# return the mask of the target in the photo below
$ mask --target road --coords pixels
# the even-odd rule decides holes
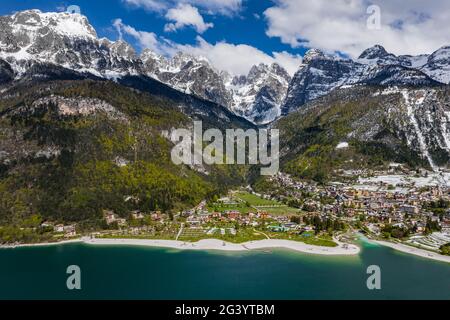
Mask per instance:
[[[182,233],[183,232],[184,224],[185,223],[182,223],[179,231],[176,237],[176,240],[178,240],[178,239]]]

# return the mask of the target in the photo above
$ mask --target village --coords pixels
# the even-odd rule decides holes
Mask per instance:
[[[207,202],[203,201],[195,207],[175,214],[169,214],[158,211],[148,213],[139,211],[130,212],[128,217],[123,217],[109,210],[103,211],[105,230],[90,233],[89,237],[108,238],[127,238],[160,239],[187,241],[196,241],[207,238],[212,238],[239,243],[252,240],[271,239],[287,239],[325,246],[335,246],[335,240],[348,235],[349,231],[358,231],[373,239],[385,239],[399,241],[427,250],[438,251],[441,246],[450,243],[450,187],[437,184],[424,185],[410,180],[392,180],[393,175],[386,175],[388,182],[378,179],[365,178],[349,182],[331,182],[324,186],[311,182],[299,181],[286,174],[281,173],[269,179],[272,189],[265,193],[255,192],[250,186],[229,192],[227,196]],[[76,225],[55,225],[49,222],[44,222],[41,227],[52,228],[57,236],[69,239],[78,237]],[[424,176],[416,176],[423,180]]]

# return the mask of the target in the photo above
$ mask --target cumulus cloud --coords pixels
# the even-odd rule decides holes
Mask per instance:
[[[152,32],[140,31],[131,26],[124,24],[121,19],[114,20],[114,25],[121,36],[126,35],[133,37],[138,43],[141,48],[148,48],[159,54],[170,57],[181,51],[196,56],[202,56],[209,60],[216,69],[227,72],[233,75],[247,75],[252,66],[261,63],[268,64],[277,63],[286,69],[292,75],[296,72],[302,60],[301,56],[291,54],[287,52],[274,52],[270,55],[254,47],[244,44],[233,44],[223,41],[212,44],[208,42],[201,37],[197,36],[195,45],[180,44],[158,36]]]
[[[163,45],[163,40],[161,39],[153,32],[139,31],[132,27],[123,23],[122,19],[117,19],[113,21],[113,25],[119,34],[121,40],[125,34],[134,38],[137,42],[141,49],[148,48],[160,54],[164,54],[165,50],[162,45]]]
[[[166,20],[174,21],[173,23],[169,23],[165,25],[165,31],[168,32],[175,31],[183,28],[187,26],[193,27],[199,33],[203,33],[208,29],[213,27],[215,25],[212,23],[205,23],[204,19],[199,13],[198,9],[188,4],[180,4],[175,8],[169,9],[165,16]]]
[[[246,75],[253,65],[261,63],[268,64],[277,63],[284,67],[291,75],[296,72],[301,62],[301,57],[296,55],[292,55],[286,52],[274,52],[272,56],[265,53],[257,48],[244,44],[233,44],[223,41],[212,44],[206,41],[198,35],[196,45],[183,45],[177,44],[176,48],[181,51],[197,56],[202,56],[207,58],[217,69],[226,71],[233,75]]]
[[[147,10],[160,12],[165,11],[176,6],[180,4],[188,4],[196,6],[200,8],[210,14],[232,15],[240,11],[242,4],[243,0],[121,0],[130,5],[137,7],[141,7]]]
[[[281,52],[273,52],[274,61],[285,68],[290,75],[292,75],[298,70],[300,65],[302,62],[302,57],[299,55],[294,55],[289,53],[285,51]]]
[[[123,2],[136,7],[142,7],[147,10],[154,11],[161,11],[165,9],[167,9],[167,4],[165,1],[157,0],[123,0]]]
[[[263,12],[268,22],[267,35],[271,37],[279,37],[283,43],[289,44],[293,47],[305,46],[322,49],[329,52],[342,52],[354,57],[359,55],[363,50],[376,44],[384,45],[387,50],[397,54],[413,54],[430,53],[442,46],[450,44],[450,35],[447,28],[450,17],[450,2],[446,0],[410,0],[406,2],[402,0],[304,0],[275,0],[275,5]],[[381,10],[381,29],[367,28],[367,22],[370,16],[367,12],[369,5],[377,5]]]

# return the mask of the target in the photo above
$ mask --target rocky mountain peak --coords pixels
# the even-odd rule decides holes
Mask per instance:
[[[446,84],[450,84],[450,46],[444,46],[436,51],[428,57],[427,63],[420,69],[432,77],[438,81]]]
[[[237,86],[237,87],[245,85],[247,81],[247,77],[243,75],[239,75],[241,76],[234,76],[231,83],[232,86]]]
[[[107,39],[98,39],[96,32],[85,16],[75,13],[56,13],[52,12],[44,13],[38,10],[29,10],[16,13],[11,16],[0,16],[0,57],[8,62],[13,68],[18,78],[35,64],[50,64],[81,72],[87,72],[98,76],[115,79],[119,76],[132,73],[137,73],[141,68],[141,64],[134,50],[130,45],[123,41],[112,42]]]
[[[395,86],[436,86],[438,82],[447,83],[450,79],[450,55],[445,48],[435,53],[434,58],[426,59],[427,56],[397,56],[386,51],[384,47],[377,45],[364,51],[358,59],[354,60],[337,57],[325,56],[320,50],[312,49],[305,54],[304,63],[298,70],[290,84],[282,110],[284,116],[310,101],[326,95],[335,89],[345,86],[366,85]]]
[[[277,63],[273,63],[270,67],[271,72],[277,75],[282,77],[288,81],[290,81],[291,77],[285,69]]]
[[[269,65],[262,63],[252,67],[247,76],[237,76],[233,78],[230,89],[233,93],[233,99],[231,109],[238,114],[257,124],[265,124],[271,122],[280,116],[281,112],[280,108],[287,91],[288,86],[291,79],[286,70],[276,63]]]
[[[174,68],[182,69],[186,67],[186,65],[192,66],[195,65],[201,65],[206,66],[212,68],[212,67],[208,59],[204,57],[200,56],[196,56],[183,52],[179,51],[171,60],[170,63]]]
[[[450,46],[443,46],[432,54],[430,56],[429,60],[442,60],[447,62],[450,58]]]
[[[369,59],[382,58],[388,55],[390,55],[389,54],[382,45],[376,45],[370,48],[369,48],[362,52],[358,59]]]
[[[317,49],[309,49],[305,54],[303,58],[303,62],[304,64],[308,64],[314,60],[318,59],[322,59],[326,57],[326,56],[321,50]]]
[[[250,70],[247,76],[247,81],[251,82],[252,81],[255,79],[260,77],[268,72],[269,72],[269,66],[265,64],[261,63],[257,65],[254,65]]]
[[[149,49],[144,49],[141,53],[139,57],[143,63],[146,74],[156,79],[161,72],[166,71],[170,68],[168,59],[165,57]]]
[[[10,16],[11,24],[14,33],[29,33],[34,31],[36,34],[43,35],[49,32],[61,35],[62,36],[86,38],[97,38],[97,34],[95,30],[89,22],[86,16],[76,13],[59,12],[59,13],[54,12],[44,13],[39,10],[28,10],[15,13],[14,15]]]
[[[136,52],[133,47],[126,42],[122,40],[118,40],[118,41],[112,43],[110,47],[112,53],[119,57],[131,60],[134,60],[138,58]]]
[[[280,66],[279,64],[275,63],[269,65],[261,63],[261,64],[253,66],[250,70],[248,76],[243,78],[245,78],[247,83],[251,83],[263,79],[267,79],[270,77],[274,79],[275,78],[279,77],[277,80],[281,82],[290,82],[291,78],[285,69]],[[242,78],[240,78],[240,79],[242,83]]]

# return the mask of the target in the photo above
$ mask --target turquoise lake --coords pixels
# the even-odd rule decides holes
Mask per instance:
[[[186,251],[126,246],[91,246],[84,244],[73,244],[39,247],[27,247],[12,249],[0,249],[0,299],[450,299],[450,264],[433,261],[395,251],[389,248],[361,243],[363,250],[359,256],[329,257],[304,254],[283,250],[235,253]],[[78,265],[81,269],[81,290],[71,291],[66,288],[66,270],[69,265]],[[369,276],[366,272],[369,265],[378,265],[381,269],[381,290],[367,290],[366,281]]]

